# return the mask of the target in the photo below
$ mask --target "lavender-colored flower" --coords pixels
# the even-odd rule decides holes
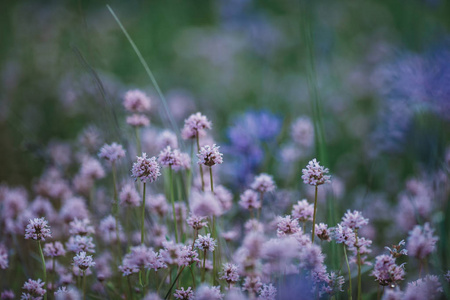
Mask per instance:
[[[256,219],[250,219],[244,224],[244,228],[247,233],[252,232],[259,232],[263,233],[264,231],[264,225]]]
[[[175,149],[179,147],[178,146],[177,138],[176,134],[171,131],[167,130],[163,130],[158,136],[156,142],[158,149],[162,149],[168,146]]]
[[[121,267],[124,276],[129,275],[137,272],[141,269],[144,268],[149,270],[152,269],[156,271],[159,269],[167,267],[159,253],[154,252],[152,248],[148,248],[143,245],[131,247],[130,253],[126,254],[123,260],[123,263]]]
[[[173,167],[177,167],[181,166],[181,154],[179,150],[177,149],[172,150],[171,146],[166,146],[160,153],[158,157],[158,162],[164,167],[172,168]]]
[[[8,255],[6,247],[2,244],[0,244],[0,269],[7,269],[8,267]]]
[[[274,238],[269,240],[263,244],[261,251],[261,257],[267,260],[271,263],[280,264],[286,264],[290,260],[298,256],[301,249],[298,243],[295,238],[288,236],[290,237],[278,238]]]
[[[350,228],[341,224],[338,224],[337,227],[333,228],[332,233],[332,237],[336,242],[337,243],[344,243],[346,246],[351,247],[356,243],[356,237],[354,231]]]
[[[145,127],[149,126],[150,122],[149,118],[144,115],[140,114],[134,114],[132,115],[127,117],[126,121],[130,126],[137,127]]]
[[[317,237],[323,241],[330,241],[330,233],[328,229],[328,225],[323,223],[319,223],[321,224],[315,224],[315,232]]]
[[[199,230],[204,227],[208,226],[207,224],[206,217],[192,215],[192,213],[189,218],[187,220],[187,224],[195,230]]]
[[[64,256],[66,253],[66,252],[62,243],[60,242],[55,242],[53,243],[49,243],[45,244],[43,251],[45,256],[54,257]]]
[[[203,284],[197,289],[195,297],[196,300],[222,300],[224,295],[220,293],[220,286],[209,286],[205,284]]]
[[[404,300],[407,298],[404,298],[404,294],[398,287],[395,289],[386,289],[383,295],[382,300]],[[412,298],[415,299],[420,299],[418,298]]]
[[[66,244],[68,251],[73,251],[71,252],[78,253],[84,251],[84,252],[95,253],[95,246],[93,242],[93,238],[91,237],[86,236],[82,236],[76,235],[78,236],[71,236]]]
[[[108,216],[101,220],[98,229],[100,233],[100,237],[106,242],[117,242],[116,227],[117,226],[119,226],[119,239],[121,239],[122,229],[121,225],[116,223],[116,219],[111,215],[108,215]]]
[[[273,177],[265,173],[262,173],[256,177],[251,185],[251,188],[261,193],[271,192],[275,190],[276,188],[275,181],[274,183]]]
[[[27,194],[25,189],[19,188],[6,188],[5,193],[4,191],[3,197],[2,218],[6,219],[9,218],[13,218],[20,214],[27,206]]]
[[[368,219],[363,217],[361,212],[354,210],[352,213],[349,209],[347,211],[342,219],[342,225],[348,227],[352,229],[358,229],[362,227],[363,226],[368,224]]]
[[[284,217],[278,217],[277,222],[277,234],[279,237],[293,234],[301,230],[297,219],[292,219],[290,215],[288,215]]]
[[[324,256],[321,251],[321,249],[318,245],[310,244],[310,245],[303,248],[301,250],[299,254],[300,263],[300,267],[307,270],[316,270],[320,268],[323,264],[324,260]]]
[[[87,177],[92,180],[95,180],[103,178],[105,176],[105,172],[103,168],[98,160],[91,157],[85,157],[82,162],[80,171],[80,175]]]
[[[88,218],[81,219],[75,218],[74,220],[69,223],[69,233],[72,235],[77,235],[84,236],[90,234],[94,234],[95,232],[94,227],[90,225],[90,222]]]
[[[293,141],[303,148],[309,148],[313,145],[314,141],[314,127],[312,122],[309,117],[300,117],[294,121],[294,122],[291,126],[291,134]]]
[[[84,199],[80,197],[73,197],[65,200],[63,206],[61,207],[60,214],[61,217],[67,224],[75,219],[86,219],[88,215],[88,210]]]
[[[135,207],[139,206],[141,202],[140,197],[136,189],[133,184],[127,184],[122,187],[122,188],[119,194],[119,196],[120,204],[129,207]]]
[[[130,112],[141,112],[139,113],[145,112],[150,110],[151,105],[151,101],[149,97],[143,92],[139,90],[135,89],[137,90],[129,90],[125,95],[123,104],[126,110]]]
[[[244,192],[240,197],[240,201],[239,202],[240,206],[244,208],[249,210],[258,209],[261,207],[261,203],[259,200],[258,194],[254,191],[249,189]]]
[[[243,290],[254,294],[258,293],[261,288],[263,285],[259,277],[249,277],[249,276],[244,279]]]
[[[212,239],[209,233],[205,236],[199,235],[195,242],[195,247],[203,251],[208,251],[213,252],[217,243],[216,242],[213,238]]]
[[[259,295],[258,299],[261,300],[274,300],[276,299],[277,289],[271,284],[265,284],[260,288],[259,293]]]
[[[198,164],[202,164],[206,166],[212,167],[214,165],[223,163],[223,157],[222,159],[223,154],[219,152],[219,147],[214,144],[213,145],[213,146],[206,145],[202,147],[197,155],[198,159]]]
[[[385,286],[393,284],[396,284],[396,282],[404,279],[405,272],[404,269],[403,264],[399,266],[395,264],[395,258],[389,255],[380,255],[376,257],[376,262],[374,266],[374,270],[372,271],[371,275],[375,277],[376,280],[380,285]]]
[[[204,130],[207,129],[211,129],[211,122],[203,115],[199,112],[195,113],[197,114],[192,114],[190,117],[185,120],[185,124],[182,130],[181,135],[183,139],[193,139],[197,137],[197,136],[201,136],[204,135]]]
[[[81,250],[73,259],[73,265],[84,271],[91,267],[95,266],[95,262],[93,260],[92,256],[90,256],[86,255],[86,252],[82,251]]]
[[[162,258],[162,259],[166,264],[171,265],[176,264],[178,259],[180,255],[182,244],[177,244],[172,241],[167,241],[162,242],[163,249],[160,250],[160,254]]]
[[[62,286],[64,287],[60,287],[54,294],[55,298],[55,300],[77,300],[81,299],[81,295],[80,295],[79,291],[74,288],[69,288],[69,290],[66,286]]]
[[[46,290],[42,288],[45,284],[45,282],[42,282],[41,279],[36,280],[28,279],[28,281],[24,284],[22,288],[27,292],[23,293],[21,299],[42,299],[42,298],[46,292]]]
[[[183,248],[181,249],[177,264],[178,263],[179,266],[188,266],[193,263],[201,261],[198,259],[198,255],[197,251],[193,251],[191,247],[192,246],[183,246]]]
[[[408,299],[406,300],[413,299],[440,299],[439,296],[443,291],[441,283],[439,282],[439,278],[435,275],[428,275],[424,277],[409,283],[404,293],[404,299]]]
[[[176,299],[183,300],[193,300],[194,298],[194,293],[191,288],[192,287],[188,287],[185,291],[184,287],[181,287],[181,289],[176,289],[174,294],[173,295]]]
[[[160,216],[160,217],[164,217],[168,212],[169,208],[166,198],[163,194],[158,194],[156,195],[151,195],[147,197],[146,205],[151,212],[156,214]]]
[[[423,227],[418,225],[415,226],[413,230],[409,232],[409,236],[407,242],[407,248],[408,254],[420,260],[425,258],[436,249],[436,243],[439,237],[433,236],[434,230],[431,228],[429,223],[425,223]]]
[[[155,157],[149,158],[148,159],[146,153],[142,153],[141,157],[137,156],[137,162],[134,163],[131,172],[132,172],[132,176],[135,180],[139,179],[143,182],[153,182],[161,175],[160,171],[160,167]]]
[[[190,201],[191,201],[190,206],[191,210],[194,215],[201,216],[220,216],[223,212],[222,208],[219,201],[217,199],[210,191],[204,192],[198,192],[194,191],[191,196]]]
[[[55,210],[53,206],[49,200],[40,196],[37,196],[32,202],[30,208],[33,214],[37,217],[45,217],[49,220],[53,221],[57,218]]]
[[[214,187],[214,193],[216,197],[219,201],[223,210],[226,211],[230,210],[233,205],[233,194],[227,189],[223,186],[219,185]]]
[[[122,158],[125,156],[125,151],[121,145],[114,142],[115,143],[109,144],[111,145],[106,144],[101,148],[99,153],[98,155],[99,157],[104,159],[113,163]]]
[[[3,300],[13,300],[15,299],[15,295],[13,291],[11,290],[4,290],[0,295],[0,299]]]
[[[299,220],[299,222],[304,222],[311,221],[313,220],[314,206],[314,205],[309,203],[306,199],[302,199],[304,200],[299,200],[293,207],[291,214],[293,218],[295,218]]]
[[[307,184],[315,186],[321,185],[326,183],[330,183],[330,176],[325,174],[329,173],[329,169],[322,166],[321,167],[319,163],[315,158],[309,162],[305,169],[301,170],[303,174],[301,178],[302,178],[305,184]]]
[[[403,255],[408,255],[406,249],[401,249],[403,245],[403,247],[404,247],[406,243],[405,242],[403,239],[402,241],[400,241],[398,245],[392,245],[392,249],[388,247],[385,247],[385,249],[389,251],[391,255],[395,258],[397,258]]]
[[[30,239],[39,240],[45,241],[46,238],[51,238],[52,236],[48,222],[44,219],[46,218],[37,218],[33,219],[30,219],[28,224],[25,230],[25,239]]]
[[[338,274],[332,272],[328,274],[327,273],[327,277],[325,281],[325,285],[323,286],[321,291],[322,293],[326,293],[330,295],[333,295],[339,292],[343,292],[342,286],[344,285],[345,281],[344,277],[342,276],[338,276]]]
[[[223,271],[221,272],[221,276],[219,279],[225,280],[229,285],[234,284],[239,281],[238,266],[230,263],[224,263],[223,266]]]

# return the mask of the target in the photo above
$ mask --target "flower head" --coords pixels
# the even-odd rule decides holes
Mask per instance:
[[[244,192],[240,197],[240,201],[239,202],[240,206],[246,209],[250,210],[255,209],[259,209],[261,206],[261,202],[259,201],[258,194],[254,191],[249,189]]]
[[[46,292],[46,291],[43,287],[45,283],[41,281],[41,279],[36,280],[28,279],[28,281],[24,284],[22,288],[27,292],[22,295],[22,299],[42,299],[42,298]]]
[[[30,219],[28,224],[25,230],[25,239],[29,239],[40,240],[45,241],[46,238],[48,238],[52,237],[51,233],[50,228],[47,221],[43,218],[36,218],[34,219]]]
[[[224,295],[220,293],[220,286],[209,286],[205,284],[203,284],[197,289],[195,299],[198,300],[222,300]]]
[[[93,261],[93,257],[91,256],[86,255],[86,252],[82,251],[76,255],[73,259],[73,265],[84,271],[93,266],[95,266],[95,262]]]
[[[192,114],[190,117],[185,120],[185,124],[182,130],[181,134],[183,139],[191,139],[195,138],[204,134],[204,130],[207,129],[211,129],[211,122],[203,115],[199,112],[195,113],[197,114]]]
[[[141,201],[138,193],[136,189],[133,184],[127,184],[122,187],[122,188],[119,194],[120,204],[126,206],[130,207],[134,207],[139,206]]]
[[[380,285],[385,286],[396,283],[396,282],[404,279],[405,272],[404,269],[403,264],[399,266],[395,264],[395,258],[389,255],[380,255],[376,257],[376,262],[373,270],[371,274],[376,280]]]
[[[114,142],[115,143],[109,144],[111,145],[106,144],[101,148],[99,153],[98,155],[99,157],[104,159],[113,163],[122,158],[125,156],[125,151],[121,145]]]
[[[312,146],[314,142],[314,129],[312,121],[307,117],[301,117],[297,119],[296,119],[292,125],[291,128],[291,134],[292,138],[296,144],[297,143],[300,147],[308,148]]]
[[[259,295],[258,299],[263,300],[274,300],[276,299],[277,289],[271,284],[264,284],[259,290]]]
[[[149,158],[147,157],[146,153],[142,153],[141,157],[137,156],[137,162],[134,163],[131,172],[132,172],[132,176],[135,180],[140,179],[143,183],[148,181],[153,182],[161,175],[160,171],[160,167],[157,162],[155,157]]]
[[[176,289],[174,294],[173,295],[176,299],[183,300],[193,300],[194,298],[194,293],[191,288],[192,287],[188,287],[185,291],[184,287],[181,287],[181,289]]]
[[[69,223],[69,233],[72,235],[78,235],[82,236],[95,233],[94,227],[90,225],[90,221],[86,218],[82,219],[75,218],[74,220]]]
[[[199,235],[195,242],[195,246],[199,249],[203,251],[208,251],[213,252],[215,248],[216,244],[216,241],[212,238],[211,237],[209,232],[206,236]]]
[[[219,279],[225,280],[228,284],[233,284],[240,280],[239,279],[238,269],[237,265],[232,264],[228,263],[224,263],[223,266],[223,270]]]
[[[292,219],[290,215],[288,215],[284,217],[278,217],[277,222],[277,234],[279,237],[293,234],[301,230],[297,219]]]
[[[361,212],[354,210],[352,213],[349,209],[347,211],[342,219],[342,225],[348,227],[352,229],[358,229],[362,227],[363,226],[368,224],[368,219],[363,217]]]
[[[304,199],[299,201],[294,205],[291,213],[293,217],[299,220],[299,222],[303,222],[312,221],[313,219],[314,205],[309,203],[306,199]]]
[[[320,240],[325,241],[330,241],[330,233],[328,229],[328,225],[323,223],[319,223],[321,224],[315,224],[315,231],[316,235]]]
[[[62,243],[58,242],[53,242],[55,243],[49,243],[45,244],[43,251],[45,256],[54,257],[63,256],[67,253],[66,252]]]
[[[139,90],[129,90],[125,95],[123,104],[126,110],[130,112],[145,112],[150,110],[151,105],[151,101],[149,97],[143,92]]]
[[[195,230],[199,230],[202,228],[207,226],[207,224],[206,217],[200,216],[196,216],[191,214],[187,220],[187,224]]]
[[[439,237],[433,236],[434,230],[431,228],[429,223],[425,223],[423,227],[419,225],[416,225],[413,230],[409,232],[409,236],[407,242],[407,248],[408,254],[417,258],[421,260],[425,258],[436,249],[436,243]]]
[[[158,161],[162,166],[171,168],[173,167],[177,167],[181,166],[181,154],[179,150],[177,149],[172,150],[171,146],[166,146],[160,153],[158,157]]]
[[[7,269],[8,267],[8,255],[6,247],[2,244],[0,244],[0,269]]]
[[[171,131],[167,130],[163,130],[158,136],[156,142],[158,149],[162,149],[168,146],[170,146],[172,148],[178,148],[178,143],[176,134]]]
[[[309,162],[305,169],[301,170],[303,174],[301,178],[302,178],[305,184],[307,184],[315,186],[321,185],[326,183],[330,183],[330,176],[325,174],[329,173],[329,169],[322,166],[321,167],[319,163],[315,158]]]
[[[265,173],[262,173],[256,177],[251,185],[251,188],[261,193],[271,192],[275,190],[276,186],[272,176],[269,175]]]
[[[77,236],[71,236],[66,244],[68,251],[71,251],[75,253],[78,253],[82,251],[93,253],[95,253],[95,246],[93,242],[93,237],[75,235]]]
[[[128,124],[134,127],[145,127],[149,125],[150,123],[150,122],[149,118],[144,115],[140,114],[134,114],[132,115],[127,117],[126,121],[127,123]]]
[[[202,147],[201,147],[200,151],[197,155],[198,159],[198,164],[202,164],[211,167],[216,164],[222,164],[223,162],[223,157],[222,159],[223,154],[219,152],[219,147],[214,144],[213,145],[213,146],[206,145]]]

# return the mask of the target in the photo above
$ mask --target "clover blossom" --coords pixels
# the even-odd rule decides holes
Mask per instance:
[[[39,240],[45,241],[46,238],[51,238],[52,236],[48,222],[42,217],[43,218],[38,218],[30,219],[28,224],[25,230],[25,239],[31,239],[41,241]]]
[[[146,153],[142,153],[142,156],[137,156],[137,161],[133,165],[131,172],[132,172],[132,176],[135,180],[139,179],[143,182],[153,182],[160,176],[161,176],[159,163],[158,165],[155,157],[148,158]]]
[[[326,183],[330,183],[330,176],[325,174],[329,173],[329,169],[322,166],[320,166],[319,162],[314,158],[313,160],[309,161],[309,162],[305,169],[302,170],[303,175],[301,177],[306,185],[307,184],[314,186],[318,186]]]

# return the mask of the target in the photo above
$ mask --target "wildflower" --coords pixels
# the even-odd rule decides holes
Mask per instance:
[[[415,257],[420,260],[425,258],[436,249],[436,242],[438,241],[438,237],[434,236],[433,235],[434,230],[431,228],[429,223],[425,223],[423,227],[418,225],[415,226],[413,230],[409,232],[409,236],[407,242],[407,250],[410,255]]]
[[[380,285],[385,286],[393,284],[396,284],[396,282],[404,279],[405,272],[404,269],[403,264],[399,266],[395,264],[395,258],[389,255],[380,255],[376,257],[376,262],[373,270],[371,274],[376,280]]]
[[[68,289],[66,286],[62,286],[64,287],[60,287],[54,294],[55,298],[55,300],[74,300],[81,299],[81,296],[77,289],[71,288]]]
[[[195,242],[195,247],[203,251],[207,251],[213,252],[215,248],[216,244],[216,241],[212,238],[211,237],[209,233],[205,236],[199,235]]]
[[[150,120],[144,115],[138,114],[134,114],[132,115],[127,117],[126,121],[130,126],[137,127],[145,127],[149,126],[150,122]]]
[[[256,177],[251,185],[251,188],[261,193],[271,192],[275,190],[276,186],[273,180],[273,177],[265,173],[262,173]]]
[[[150,110],[151,105],[151,101],[149,97],[143,92],[139,90],[135,89],[137,90],[129,90],[125,95],[123,104],[126,110],[130,112],[141,112],[139,113],[145,112]]]
[[[8,255],[6,247],[2,244],[0,244],[0,269],[7,269],[8,267]]]
[[[137,156],[137,162],[134,163],[131,172],[132,172],[132,176],[135,180],[140,179],[142,183],[148,181],[153,182],[161,175],[160,171],[160,167],[156,161],[156,157],[148,158],[147,157],[146,153],[142,153],[141,157]]]
[[[37,218],[33,219],[30,219],[28,224],[25,230],[25,239],[30,239],[39,240],[45,241],[46,238],[50,238],[52,237],[50,229],[48,225],[48,222],[44,219],[46,218]]]
[[[77,253],[84,251],[84,252],[95,253],[95,246],[93,242],[93,237],[83,236],[76,235],[78,236],[71,236],[66,244],[67,249],[72,252]]]
[[[220,286],[208,286],[204,284],[197,289],[195,299],[198,300],[222,300],[224,295],[220,293]]]
[[[178,148],[177,136],[173,132],[168,130],[163,130],[158,136],[156,142],[158,149],[162,149],[168,146],[175,149],[176,148]]]
[[[318,245],[310,244],[309,246],[302,248],[299,254],[300,263],[300,267],[307,270],[314,270],[320,268],[323,264],[324,260],[324,256],[321,251],[321,249]]]
[[[192,213],[189,218],[187,220],[187,224],[195,230],[199,230],[202,228],[207,226],[207,224],[206,217],[192,215]]]
[[[307,117],[299,117],[299,118],[294,121],[294,122],[291,126],[291,135],[294,142],[295,142],[302,147],[307,148],[309,148],[313,145],[314,141],[314,128],[311,120]]]
[[[326,183],[330,183],[330,176],[325,174],[329,173],[329,169],[322,166],[321,167],[319,163],[315,158],[309,162],[305,169],[301,170],[303,174],[301,178],[302,178],[305,184],[307,184],[315,186],[321,185]]]
[[[250,293],[256,294],[260,290],[263,285],[259,277],[246,277],[244,280],[243,289],[244,291],[248,291]]]
[[[164,217],[167,213],[169,209],[169,207],[166,198],[163,194],[159,194],[157,195],[152,195],[148,197],[147,198],[146,205],[151,212],[156,214],[160,216],[160,217]]]
[[[299,244],[294,238],[290,237],[286,237],[282,238],[277,238],[271,239],[262,245],[261,253],[261,257],[273,263],[287,262],[289,260],[296,257],[301,249]]]
[[[398,287],[394,289],[386,289],[383,295],[382,300],[403,300],[407,298],[404,298],[404,294]],[[419,298],[411,298],[414,299],[421,299]]]
[[[221,276],[219,279],[225,280],[229,285],[234,284],[239,281],[239,278],[238,269],[237,265],[232,264],[228,263],[224,263],[223,266],[223,271],[221,272]]]
[[[409,283],[404,293],[404,299],[440,299],[439,296],[443,291],[441,283],[439,282],[439,278],[435,275],[428,275],[424,277]]]
[[[190,117],[185,120],[185,124],[182,130],[181,135],[183,139],[193,139],[197,137],[197,136],[201,136],[204,135],[204,130],[207,129],[211,129],[211,122],[203,115],[199,112],[195,113],[197,114],[192,114]]]
[[[284,217],[278,217],[277,222],[277,234],[279,237],[293,234],[299,231],[300,229],[297,219],[291,219],[291,215],[288,215]]]
[[[63,206],[61,207],[60,214],[61,217],[67,224],[75,219],[86,219],[88,215],[88,210],[84,199],[80,197],[73,197],[65,200]]]
[[[314,225],[317,227],[315,229],[317,237],[323,241],[330,241],[330,234],[328,229],[328,225],[323,223],[322,223]]]
[[[45,256],[54,257],[63,256],[67,253],[66,252],[62,243],[60,242],[56,242],[52,243],[48,243],[44,245],[44,247],[43,251]]]
[[[251,210],[254,209],[258,209],[261,207],[261,203],[258,198],[258,194],[255,191],[251,190],[246,190],[240,197],[240,199],[239,204],[245,209]]]
[[[349,247],[353,246],[356,242],[356,237],[354,231],[350,228],[341,224],[338,224],[337,227],[333,228],[332,233],[332,237],[336,242],[337,243],[343,243],[347,246]]]
[[[0,295],[0,299],[3,300],[13,300],[15,299],[15,295],[13,291],[11,290],[4,290]]]
[[[141,201],[138,193],[136,189],[133,184],[127,184],[122,187],[122,188],[119,194],[120,204],[126,206],[131,207],[135,207],[139,206]]]
[[[219,201],[217,199],[214,194],[208,191],[209,192],[193,192],[190,201],[191,201],[190,206],[191,210],[194,215],[201,216],[218,216],[222,215],[223,211]]]
[[[206,145],[202,147],[197,155],[198,159],[198,164],[203,164],[203,165],[211,167],[216,164],[222,164],[223,162],[223,157],[222,159],[223,154],[219,152],[219,147],[217,147],[214,143],[213,146]]]
[[[326,275],[327,277],[325,281],[326,285],[322,288],[322,292],[331,295],[335,294],[339,292],[343,292],[343,291],[342,287],[345,282],[344,277],[342,276],[338,276],[336,273],[332,272]]]
[[[392,249],[388,247],[385,247],[385,249],[389,251],[391,255],[395,258],[397,258],[403,255],[407,255],[407,250],[405,249],[401,249],[402,246],[405,246],[405,241],[403,240],[397,245],[392,245]]]
[[[299,222],[303,222],[311,221],[313,220],[314,206],[313,204],[308,203],[306,199],[305,199],[298,201],[293,207],[291,214],[293,218],[295,218],[299,220]]]
[[[99,157],[104,159],[113,163],[122,158],[125,156],[125,151],[121,145],[114,142],[115,143],[109,144],[111,145],[106,144],[101,148],[99,153],[98,155]]]
[[[69,233],[72,235],[78,235],[82,236],[95,233],[94,227],[90,225],[90,221],[86,218],[82,219],[75,218],[74,220],[69,223]]]
[[[262,223],[255,219],[250,219],[244,224],[244,228],[248,234],[248,232],[264,232],[264,226]]]
[[[181,165],[181,155],[179,150],[177,149],[172,150],[171,146],[166,146],[160,153],[158,157],[158,162],[164,167],[170,167],[168,168],[176,167]]]
[[[87,256],[86,253],[87,252],[81,251],[73,258],[73,265],[84,271],[85,271],[89,268],[95,266],[95,262],[93,260],[92,256]]]
[[[173,295],[176,299],[183,300],[193,300],[194,298],[194,293],[191,288],[192,287],[188,287],[185,291],[184,287],[181,287],[181,289],[176,289],[174,294]]]
[[[191,264],[196,262],[200,262],[199,258],[198,260],[198,255],[197,251],[193,251],[191,247],[189,246],[183,246],[180,252],[180,254],[177,262],[178,264],[178,266],[187,266]]]
[[[92,180],[95,180],[103,178],[105,176],[105,172],[103,168],[98,160],[90,157],[86,157],[88,158],[84,158],[82,162],[80,171],[80,175],[84,176]]]
[[[116,227],[117,226],[119,226],[119,232],[120,232],[122,228],[121,228],[120,224],[116,224],[116,220],[112,215],[108,215],[108,216],[101,220],[99,226],[99,231],[101,234],[101,238],[106,242],[117,242]],[[119,239],[121,239],[120,234],[119,235]]]
[[[342,220],[342,225],[348,227],[352,229],[358,229],[362,227],[363,225],[367,225],[369,220],[363,217],[361,212],[354,210],[352,213],[349,209],[345,214]]]
[[[259,295],[258,299],[261,300],[274,300],[276,299],[277,289],[271,284],[264,284],[259,290]]]
[[[152,269],[156,271],[159,269],[167,267],[163,261],[159,253],[154,252],[152,248],[148,248],[143,245],[131,247],[130,253],[124,256],[123,265],[133,266],[135,268],[140,269],[145,268],[149,270]]]
[[[27,292],[23,293],[21,298],[24,299],[42,299],[42,298],[46,292],[46,290],[42,288],[45,284],[45,282],[42,282],[41,279],[36,280],[28,279],[28,281],[24,284],[22,288]]]

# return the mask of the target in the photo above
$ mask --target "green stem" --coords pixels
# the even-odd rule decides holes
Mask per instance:
[[[136,138],[137,150],[138,155],[140,155],[142,150],[141,149],[141,145],[139,133],[139,128],[137,127],[135,127],[135,134]]]
[[[127,276],[127,278],[129,289],[130,298],[131,300],[133,299],[133,295],[132,286],[130,280],[130,276]]]
[[[41,258],[42,262],[44,279],[42,280],[45,282],[44,287],[45,290],[47,290],[47,284],[46,267],[45,260],[42,249],[41,242],[39,239],[38,242],[40,253]],[[48,295],[47,291],[44,295],[44,300],[48,299],[47,298],[47,293]]]
[[[117,186],[116,171],[115,162],[113,162],[112,165],[113,180],[114,192],[115,209],[113,212],[115,217],[116,223],[116,237],[118,248],[118,252],[120,264],[122,263],[122,259],[121,246],[119,232],[119,202],[118,197]]]
[[[52,288],[52,291],[55,291],[55,287],[54,282],[56,278],[55,262],[55,257],[52,257],[52,273],[53,271],[51,284]]]
[[[205,249],[204,251],[203,266],[201,281],[204,282],[206,268],[205,265],[206,261],[206,257],[207,253]]]
[[[199,166],[200,174],[202,186],[202,191],[206,190],[205,189],[205,185],[203,175],[203,171],[202,166],[200,163]],[[196,137],[197,147],[197,153],[201,152],[200,151],[199,136],[197,133]]]
[[[314,211],[313,216],[312,233],[312,238],[311,236],[312,243],[314,243],[315,233],[315,223],[316,217],[317,201],[318,188],[319,187],[315,186],[315,194]]]
[[[192,280],[193,289],[195,290],[196,289],[195,278],[192,267],[192,265],[190,265],[190,269]]]
[[[214,193],[213,182],[213,180],[212,167],[209,167],[210,179],[211,192]]]
[[[168,291],[164,299],[167,299],[169,296],[171,292],[171,291],[173,288],[178,279],[185,267],[186,266],[183,266],[178,273],[174,281]]]
[[[357,258],[358,276],[358,284],[357,299],[360,300],[361,300],[362,295],[361,294],[361,265],[360,252],[358,244],[358,233],[357,229],[355,229],[355,233],[357,249]]]
[[[86,272],[84,269],[83,274],[83,289],[82,287],[83,293],[83,299],[86,299]]]
[[[143,186],[143,198],[141,212],[141,243],[143,246],[144,242],[144,231],[145,213],[145,204],[146,196],[145,198],[146,188],[146,184],[144,181]]]
[[[348,270],[349,282],[349,286],[348,295],[350,300],[352,299],[352,287],[351,272],[350,268],[347,254],[346,250],[346,246],[344,244],[344,253],[347,266]]]
[[[173,215],[174,222],[175,234],[176,243],[178,243],[178,230],[176,214],[174,202],[174,195],[173,176],[173,171],[171,165],[169,168],[170,192],[171,194],[171,200]]]

